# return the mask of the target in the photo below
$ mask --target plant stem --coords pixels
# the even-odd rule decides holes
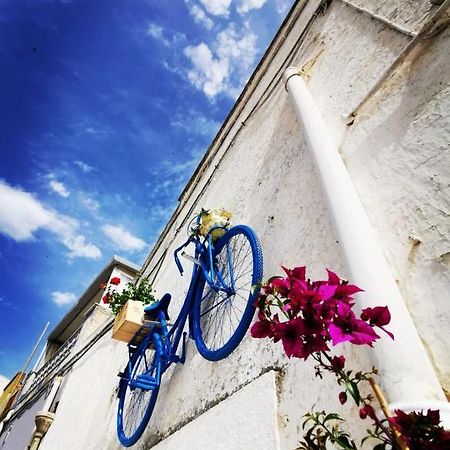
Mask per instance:
[[[380,388],[374,380],[373,378],[369,377],[368,380],[375,395],[385,416],[388,419],[394,416],[390,410],[386,400]],[[410,450],[408,446],[399,432],[394,426],[390,425],[394,439],[401,450]]]

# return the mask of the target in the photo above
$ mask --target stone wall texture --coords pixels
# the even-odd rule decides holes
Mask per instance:
[[[320,1],[298,1],[277,37],[182,195],[179,206],[144,266],[144,275],[155,276],[156,293],[172,292],[171,315],[176,315],[189,285],[189,273],[180,278],[171,255],[186,238],[186,228],[195,211],[220,205],[234,212],[235,223],[249,224],[260,237],[264,251],[266,276],[280,273],[280,266],[308,265],[311,278],[323,277],[326,266],[345,277],[345,272],[309,151],[302,137],[293,106],[280,77],[288,65],[304,66],[310,60],[308,85],[339,148],[382,247],[444,389],[450,389],[450,365],[448,355],[450,336],[448,298],[450,283],[450,201],[449,114],[450,41],[448,28],[426,39],[397,63],[405,48],[438,6],[426,0],[354,1],[359,10],[346,1],[334,0],[316,14]],[[333,380],[316,381],[312,363],[285,359],[280,347],[247,335],[236,351],[226,359],[215,364],[200,357],[192,340],[188,342],[186,364],[174,366],[166,373],[152,419],[142,439],[132,448],[181,449],[294,449],[300,437],[302,415],[314,406],[340,411]],[[117,374],[126,360],[126,345],[112,341],[106,334],[75,364],[66,378],[55,420],[41,445],[41,450],[120,449],[115,433]],[[345,348],[356,366],[369,367],[369,351]]]

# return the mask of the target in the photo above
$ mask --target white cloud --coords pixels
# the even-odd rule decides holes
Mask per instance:
[[[184,51],[185,55],[190,59],[194,67],[188,73],[188,79],[197,89],[202,90],[209,97],[214,97],[219,93],[226,90],[227,85],[226,81],[229,76],[229,61],[214,58],[210,49],[204,42],[196,46],[188,46]]]
[[[148,35],[161,42],[166,46],[170,46],[170,42],[164,37],[164,32],[162,27],[154,23],[150,23],[147,29],[147,35]]]
[[[49,183],[50,188],[56,193],[62,197],[66,198],[69,197],[70,193],[66,188],[64,184],[61,182],[55,180],[51,180]]]
[[[189,46],[184,49],[185,54],[194,66],[187,74],[188,79],[197,89],[202,90],[210,98],[222,93],[235,97],[248,77],[257,53],[256,43],[257,39],[256,35],[246,30],[240,33],[232,25],[220,32],[211,47],[203,42],[196,46]]]
[[[10,381],[8,378],[0,374],[0,393],[3,392],[4,389]]]
[[[213,20],[209,17],[207,15],[203,9],[200,6],[196,4],[192,4],[188,3],[189,11],[191,15],[196,23],[199,23],[204,25],[206,29],[210,30],[213,26],[214,24]]]
[[[243,71],[247,71],[251,66],[255,60],[256,46],[256,41],[257,39],[256,35],[250,32],[241,36],[240,37],[234,26],[231,26],[219,33],[216,44],[217,52],[219,58],[223,59],[227,58],[237,65]]]
[[[209,139],[216,133],[220,126],[219,122],[215,121],[204,116],[198,111],[192,109],[184,114],[176,113],[173,117],[170,124],[172,127],[181,129],[187,131],[192,134],[205,137]]]
[[[82,161],[78,161],[80,160],[74,162],[74,164],[78,166],[82,171],[84,173],[89,173],[93,171],[94,169],[93,167],[89,165]]]
[[[72,258],[77,257],[81,257],[95,259],[99,258],[102,254],[99,248],[93,244],[87,243],[85,237],[81,235],[72,235],[71,232],[69,236],[63,237],[62,242],[69,250],[68,256]]]
[[[172,29],[166,29],[157,24],[150,22],[147,28],[147,35],[157,40],[167,47],[175,46],[181,43],[186,41],[186,37],[183,33],[176,31]]]
[[[231,0],[200,0],[201,5],[202,4],[209,14],[213,15],[218,16],[228,17]]]
[[[276,0],[275,4],[277,11],[280,15],[286,15],[289,9],[292,5],[293,4],[293,0]]]
[[[87,209],[91,211],[97,211],[100,207],[100,203],[97,201],[89,197],[82,193],[80,193],[79,196],[79,200],[83,206]]]
[[[115,245],[120,249],[126,251],[141,251],[149,245],[144,241],[137,237],[132,235],[131,233],[119,226],[115,226],[107,224],[101,228],[105,235],[110,238]]]
[[[55,291],[51,293],[51,295],[52,301],[59,306],[67,305],[72,303],[76,300],[76,296],[75,294],[70,292],[65,292]]]
[[[240,14],[244,14],[254,9],[258,9],[262,7],[266,2],[266,0],[241,0],[237,10]]]
[[[34,239],[34,233],[41,229],[46,230],[56,235],[57,239],[69,250],[68,257],[75,257],[98,258],[102,255],[100,249],[94,245],[86,242],[85,237],[78,232],[79,224],[77,220],[68,216],[62,215],[54,211],[47,208],[42,204],[31,194],[22,190],[14,188],[0,180],[0,231],[18,242],[30,240]]]

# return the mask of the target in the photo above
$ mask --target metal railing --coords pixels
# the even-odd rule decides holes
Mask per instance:
[[[38,371],[33,374],[34,376],[32,382],[28,387],[26,384],[22,392],[22,396],[27,395],[33,391],[42,383],[47,380],[61,368],[63,364],[71,354],[80,334],[82,326],[76,330],[56,352]]]

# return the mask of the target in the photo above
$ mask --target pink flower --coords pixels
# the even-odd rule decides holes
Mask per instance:
[[[322,300],[326,301],[334,297],[338,288],[338,286],[326,284],[321,284],[318,289],[318,293]]]
[[[359,415],[361,419],[365,419],[368,415],[371,419],[375,420],[377,419],[376,414],[372,406],[370,405],[366,405],[359,409]]]
[[[343,301],[350,304],[353,299],[351,296],[356,293],[364,290],[355,285],[351,285],[344,281],[340,279],[338,275],[331,271],[327,269],[328,277],[328,285],[336,285],[337,287],[334,297],[339,300]]]
[[[110,282],[111,284],[115,285],[119,285],[121,281],[119,277],[115,277],[111,279]]]
[[[255,322],[251,328],[250,332],[252,337],[257,338],[264,338],[273,336],[273,326],[272,322],[266,319],[263,313],[259,312],[258,315],[259,321]]]
[[[345,364],[345,357],[341,355],[342,356],[333,356],[331,364],[333,373],[334,372],[338,372],[344,368]]]
[[[292,268],[294,269],[289,269],[283,266],[282,267],[282,268],[285,272],[287,275],[289,279],[293,279],[298,280],[305,281],[306,275],[306,266],[298,267]]]
[[[271,281],[271,285],[281,296],[286,297],[288,296],[291,286],[291,284],[288,278],[282,279],[284,278],[276,278]]]
[[[401,434],[411,450],[442,450],[450,448],[450,431],[444,429],[440,422],[440,415],[438,410],[432,410],[428,409],[427,414],[423,411],[417,412],[406,413],[401,410],[395,410],[395,416],[388,420]]]
[[[372,327],[365,322],[356,318],[349,305],[343,303],[339,303],[337,309],[337,316],[329,326],[328,330],[332,339],[333,346],[342,342],[349,341],[356,345],[367,345],[372,346],[372,343],[380,337],[374,332]]]
[[[384,326],[390,323],[391,317],[389,310],[387,306],[382,307],[378,306],[370,309],[370,307],[363,309],[361,315],[361,319],[365,321],[369,321],[370,326],[376,326],[383,330],[387,334],[394,340],[394,335],[390,332],[385,329]]]
[[[302,353],[302,347],[303,341],[302,336],[304,328],[303,325],[303,319],[297,318],[283,323],[279,323],[275,324],[275,334],[277,338],[281,340],[286,354],[289,358],[293,356],[296,357],[301,357]]]
[[[340,285],[341,281],[340,277],[329,269],[326,269],[328,274],[328,284],[333,285]]]
[[[347,399],[347,395],[346,392],[340,392],[339,395],[339,400],[342,405],[346,403]]]
[[[303,340],[300,344],[300,351],[297,357],[302,358],[305,360],[313,353],[318,352],[324,352],[330,350],[325,339],[322,335],[316,334],[307,334],[303,336]]]

